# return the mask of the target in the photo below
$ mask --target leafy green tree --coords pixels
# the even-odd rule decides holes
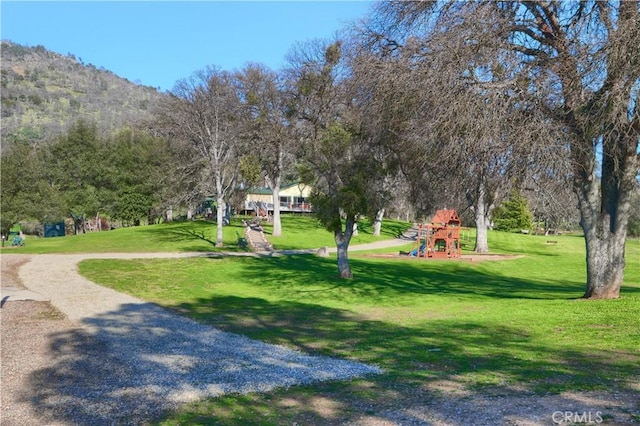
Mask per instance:
[[[251,186],[255,186],[259,184],[261,180],[262,174],[262,169],[260,159],[256,153],[249,153],[239,158],[239,165],[240,171],[242,175],[243,180],[247,185]]]
[[[114,171],[108,160],[111,150],[106,141],[99,136],[97,125],[80,120],[70,127],[67,133],[59,137],[51,147],[47,167],[51,186],[60,192],[64,201],[64,218],[70,214],[77,217],[95,215],[106,203],[111,204],[115,196]]]
[[[313,189],[310,197],[310,201],[314,207],[314,214],[327,229],[334,234],[338,255],[338,269],[341,278],[353,278],[348,261],[348,249],[358,217],[368,211],[367,182],[368,171],[364,160],[350,155],[353,151],[354,141],[354,135],[340,123],[335,123],[323,132],[314,148],[312,156],[307,157],[301,170],[304,181],[312,184]]]
[[[493,217],[494,221],[494,229],[501,231],[513,231],[528,230],[532,228],[533,215],[530,210],[527,199],[518,191],[514,189],[511,193],[508,199],[495,209]]]
[[[333,234],[337,249],[339,274],[341,278],[353,278],[348,259],[348,248],[356,221],[357,214],[365,212],[356,208],[363,203],[356,189],[348,179],[354,176],[349,166],[354,164],[350,159],[349,151],[353,141],[353,134],[344,125],[338,112],[344,101],[340,99],[339,70],[340,59],[342,55],[340,42],[329,43],[318,42],[297,46],[290,56],[291,66],[288,71],[295,103],[295,114],[301,120],[298,129],[301,134],[300,155],[302,162],[300,169],[303,182],[311,185],[313,189],[310,200],[314,207],[314,213],[321,223]]]
[[[119,196],[114,209],[115,213],[115,217],[120,219],[126,223],[135,225],[139,224],[140,219],[147,216],[153,204],[152,200],[148,195],[137,192],[126,192]]]
[[[300,141],[300,173],[304,182],[313,188],[310,200],[314,208],[314,214],[327,229],[334,234],[337,250],[338,271],[341,278],[352,278],[352,273],[348,259],[348,249],[358,217],[378,208],[376,201],[383,187],[380,182],[388,172],[376,151],[379,147],[363,128],[362,110],[354,99],[359,98],[355,91],[351,92],[347,80],[349,74],[345,68],[346,64],[342,60],[342,46],[340,42],[328,43],[319,43],[302,46],[295,57],[294,66],[289,70],[295,98],[295,113],[299,121]]]
[[[49,206],[53,206],[52,211],[59,212],[59,206],[57,206],[58,197],[48,191],[47,185],[43,184],[42,177],[43,171],[40,153],[37,147],[24,141],[3,143],[0,161],[1,184],[0,213],[0,230],[3,235],[7,235],[11,227],[21,220],[29,218],[42,219],[48,214]]]
[[[133,128],[122,130],[115,135],[110,143],[110,152],[107,161],[112,172],[113,198],[105,198],[110,204],[109,209],[114,217],[130,223],[135,223],[148,215],[150,209],[165,202],[169,197],[171,183],[168,171],[173,163],[171,154],[165,141]]]
[[[174,163],[165,141],[135,129],[124,129],[111,138],[102,137],[94,124],[78,120],[68,131],[49,143],[34,144],[16,139],[2,147],[2,229],[5,233],[14,224],[23,219],[35,219],[43,222],[60,220],[70,216],[77,218],[92,216],[103,213],[130,223],[134,223],[148,214],[150,208],[163,201],[171,187],[167,185],[169,165]]]

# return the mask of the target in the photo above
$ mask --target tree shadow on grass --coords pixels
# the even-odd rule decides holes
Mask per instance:
[[[33,405],[47,422],[77,424],[141,424],[156,420],[187,403],[213,397],[222,397],[220,404],[227,405],[230,418],[223,418],[223,411],[214,410],[191,421],[199,423],[241,424],[247,420],[262,421],[261,409],[269,407],[271,419],[264,424],[278,424],[292,414],[290,406],[273,406],[271,399],[291,393],[309,403],[292,412],[295,416],[302,415],[307,424],[327,424],[340,421],[365,407],[375,407],[375,411],[427,401],[438,395],[430,386],[444,381],[484,393],[489,386],[525,395],[573,390],[609,388],[639,393],[629,385],[640,358],[632,353],[568,350],[539,346],[526,330],[506,325],[490,326],[471,321],[435,320],[418,327],[407,327],[365,318],[348,311],[311,304],[227,296],[202,299],[180,305],[175,308],[217,328],[315,354],[355,360],[359,363],[302,354],[260,343],[237,334],[228,334],[180,317],[152,304],[123,305],[119,310],[87,319],[84,327],[52,335],[50,343],[53,364],[32,374],[21,398]],[[353,381],[343,381],[350,370],[366,374],[374,371],[359,362],[380,365],[385,373]],[[319,399],[335,409],[317,409]],[[257,396],[265,392],[272,396]]]
[[[214,249],[216,245],[216,241],[207,237],[204,232],[201,231],[199,232],[193,229],[180,229],[172,231],[168,233],[171,237],[180,238],[187,240],[200,240],[205,242],[210,244]]]
[[[425,317],[419,326],[405,326],[314,303],[314,298],[349,298],[354,303],[391,305],[396,298],[442,296],[479,301],[483,298],[512,299],[517,291],[524,298],[546,292],[548,299],[566,299],[568,291],[551,282],[515,280],[450,262],[436,271],[411,262],[400,265],[354,259],[353,265],[363,279],[338,280],[333,260],[309,256],[242,259],[238,271],[247,282],[263,286],[275,299],[216,295],[174,305],[174,309],[209,325],[269,342],[285,345],[308,353],[335,356],[381,366],[387,374],[366,380],[374,387],[361,390],[362,382],[340,383],[338,391],[328,384],[306,388],[310,395],[318,389],[340,395],[332,399],[336,407],[351,404],[383,407],[432,396],[431,384],[442,381],[473,388],[515,386],[523,392],[559,392],[568,389],[616,388],[633,393],[628,383],[639,361],[637,353],[614,351],[597,352],[540,345],[528,329],[507,324],[494,325],[477,321]],[[122,423],[137,424],[160,416],[163,410],[197,398],[226,394],[230,383],[238,384],[237,393],[252,389],[269,392],[276,388],[264,383],[272,378],[285,386],[294,384],[280,368],[268,374],[268,368],[281,362],[255,356],[256,351],[247,347],[242,338],[222,345],[222,353],[212,350],[213,338],[195,338],[198,326],[187,320],[182,321],[151,304],[123,306],[120,310],[85,320],[90,331],[80,329],[52,336],[51,348],[55,364],[32,375],[24,396],[47,418],[63,422],[85,424]],[[315,424],[324,424],[342,415],[302,409]],[[245,412],[249,417],[257,405],[233,406],[232,413]],[[323,379],[340,379],[313,368],[304,370],[304,375],[310,377],[319,372]],[[191,374],[194,369],[205,369],[204,379]],[[358,401],[343,400],[350,391]],[[287,417],[285,408],[274,415]]]
[[[538,293],[546,293],[548,299],[564,299],[570,291],[546,281],[515,280],[452,264],[436,272],[410,262],[401,266],[355,259],[353,265],[364,278],[344,281],[335,278],[335,261],[309,256],[296,256],[264,259],[243,259],[242,276],[275,292],[291,293],[292,299],[309,296],[310,302],[216,295],[178,304],[173,309],[218,328],[315,354],[335,356],[381,366],[387,374],[362,381],[305,387],[310,407],[299,409],[315,424],[334,422],[350,409],[345,405],[387,407],[433,397],[432,384],[442,381],[473,389],[514,389],[522,393],[560,392],[570,390],[611,388],[638,394],[630,385],[640,359],[636,352],[615,350],[594,352],[586,347],[561,348],[540,344],[527,328],[506,324],[495,325],[472,320],[426,318],[417,326],[404,326],[312,302],[315,292],[335,292],[334,297],[360,298],[366,303],[390,304],[396,297],[440,295],[478,299],[538,298]],[[164,410],[198,398],[252,390],[271,393],[275,388],[264,382],[272,378],[285,386],[294,384],[280,368],[269,374],[268,369],[284,362],[257,355],[239,338],[212,351],[212,338],[199,339],[191,321],[182,321],[151,304],[123,306],[120,310],[86,320],[89,330],[79,329],[51,336],[54,364],[33,374],[23,396],[49,420],[78,424],[139,424],[158,417]],[[270,405],[266,400],[257,404],[251,397],[228,397],[239,403],[231,402],[233,417],[258,416],[257,407]],[[315,392],[322,392],[339,407],[331,413],[312,409]],[[325,379],[341,379],[313,368],[304,368],[305,377],[318,373]],[[275,410],[273,425],[288,415],[286,407]],[[234,424],[209,413],[212,423]],[[204,378],[196,378],[191,372],[204,368]],[[227,384],[235,383],[239,387],[231,390]]]
[[[141,231],[147,238],[160,243],[172,243],[179,247],[179,250],[185,252],[194,252],[241,251],[241,248],[236,244],[226,244],[221,248],[216,246],[216,223],[207,221],[199,220],[200,221],[179,222],[165,225],[162,227],[152,227]],[[243,231],[243,227],[236,224],[226,225],[226,229],[230,227],[235,228],[237,234],[242,235]]]
[[[506,393],[529,397],[573,391],[614,389],[640,396],[632,382],[638,380],[637,371],[640,354],[615,350],[596,352],[588,349],[562,348],[541,345],[527,329],[506,325],[489,325],[471,321],[459,321],[455,319],[425,321],[420,326],[409,327],[368,319],[349,311],[324,307],[314,304],[225,296],[180,304],[176,309],[223,329],[307,352],[353,359],[382,367],[387,374],[334,387],[330,384],[321,384],[308,391],[293,394],[301,400],[299,413],[308,424],[340,423],[341,417],[314,410],[313,398],[320,395],[331,400],[348,417],[352,407],[375,407],[375,412],[415,404],[422,404],[440,394],[436,389],[436,384],[447,383],[451,387],[497,396]],[[277,409],[276,396],[258,401],[246,398],[234,399],[234,417],[222,419],[211,413],[208,417],[234,425],[234,419],[258,414],[261,404],[268,407],[274,419],[287,418],[288,412],[285,406]],[[495,410],[486,424],[500,424],[509,413]],[[566,396],[558,400],[558,410],[568,409],[572,402]],[[477,413],[488,408],[470,406]],[[624,407],[631,411],[640,407]],[[264,424],[278,424],[275,420]],[[290,395],[282,391],[278,394]]]
[[[287,291],[292,295],[308,292],[326,291],[331,288],[341,293],[335,297],[353,297],[356,304],[358,298],[380,303],[391,302],[398,296],[417,295],[430,296],[484,297],[501,299],[563,300],[580,298],[584,294],[585,286],[580,277],[570,279],[558,277],[551,279],[543,277],[536,279],[534,271],[530,274],[532,278],[525,278],[503,274],[479,264],[451,261],[385,261],[354,258],[349,260],[355,279],[347,280],[338,278],[335,259],[306,255],[293,255],[251,260],[247,260],[242,273],[242,280],[259,283],[263,286],[269,286],[280,292]],[[624,286],[622,290],[623,295],[640,293],[640,287]],[[528,267],[526,258],[506,262],[520,262],[517,270]]]
[[[554,282],[543,280],[528,280],[520,278],[500,275],[462,262],[388,262],[353,259],[350,262],[355,278],[351,280],[338,279],[335,260],[319,258],[311,255],[296,255],[253,260],[247,260],[240,279],[272,287],[279,292],[289,291],[291,295],[309,292],[333,289],[341,293],[335,297],[352,297],[356,303],[358,298],[377,303],[391,302],[398,296],[416,295],[485,297],[503,299],[568,299],[580,297],[584,290],[584,284],[578,281]]]

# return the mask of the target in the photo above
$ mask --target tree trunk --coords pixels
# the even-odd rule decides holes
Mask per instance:
[[[622,228],[611,227],[611,215],[607,213],[592,217],[584,206],[586,200],[580,200],[581,223],[584,233],[586,248],[587,280],[584,298],[597,299],[607,299],[618,298],[624,276],[625,258],[626,225]],[[628,215],[622,221],[628,222]]]
[[[273,212],[273,227],[272,236],[278,237],[282,235],[281,219],[279,194],[280,186],[280,178],[276,179],[272,188]]]
[[[373,232],[373,236],[377,236],[376,237],[380,236],[381,230],[382,220],[383,220],[385,209],[381,209],[376,212],[375,220],[374,218]]]
[[[334,230],[334,237],[336,242],[338,269],[340,278],[347,279],[354,278],[350,267],[348,257],[348,248],[352,235],[353,228],[355,223],[355,216],[347,216],[344,233],[339,220],[340,225]]]
[[[630,212],[630,200],[634,185],[637,166],[631,154],[627,158],[632,161],[625,161],[624,157],[612,165],[614,155],[607,155],[612,143],[605,144],[602,166],[599,181],[595,160],[588,164],[592,167],[579,169],[576,175],[575,186],[578,197],[581,219],[580,223],[584,233],[586,248],[587,280],[584,298],[597,299],[607,299],[618,298],[624,277],[626,237]]]
[[[562,117],[566,126],[572,131],[571,156],[574,163],[574,188],[578,197],[581,226],[584,232],[586,248],[587,280],[584,298],[601,299],[618,298],[624,276],[626,238],[630,213],[631,195],[637,183],[638,170],[640,166],[640,106],[634,84],[628,84],[638,77],[637,68],[629,67],[629,57],[638,57],[637,26],[638,2],[619,2],[617,28],[609,35],[606,63],[602,87],[594,92],[586,89],[575,83],[585,79],[576,61],[566,48],[569,43],[556,43],[564,48],[557,51],[562,63],[556,65],[562,85],[565,112]]]
[[[591,299],[609,299],[618,298],[624,275],[625,261],[625,246],[624,239],[620,242],[620,237],[612,236],[599,236],[594,233],[590,233],[589,235],[585,234],[586,247],[587,253],[587,284],[586,291],[583,297]]]
[[[489,253],[488,238],[488,226],[486,218],[482,216],[476,216],[476,236],[475,243],[474,252],[479,253]]]
[[[223,242],[223,225],[225,206],[225,202],[223,197],[218,196],[217,199],[217,223],[216,247],[223,247],[224,243]]]
[[[486,191],[486,185],[481,182],[478,187],[478,191],[471,207],[474,213],[474,217],[476,228],[476,237],[474,251],[477,253],[489,253],[488,238],[488,230],[490,223],[491,213],[493,209],[493,206],[487,196]]]

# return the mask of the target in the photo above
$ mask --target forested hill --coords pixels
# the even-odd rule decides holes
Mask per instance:
[[[152,108],[164,95],[155,88],[135,84],[104,69],[99,69],[91,64],[85,64],[72,54],[64,55],[52,52],[42,46],[28,47],[3,40],[1,46],[1,88],[2,140],[15,138],[42,141],[67,129],[69,125],[80,119],[95,123],[99,129],[109,132],[150,117]]]

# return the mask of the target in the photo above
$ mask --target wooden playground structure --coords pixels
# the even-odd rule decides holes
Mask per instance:
[[[432,219],[430,224],[418,224],[418,231],[416,241],[412,249],[407,255],[418,258],[457,259],[461,258],[461,247],[460,240],[461,220],[455,210],[446,209],[444,210],[438,210]]]

